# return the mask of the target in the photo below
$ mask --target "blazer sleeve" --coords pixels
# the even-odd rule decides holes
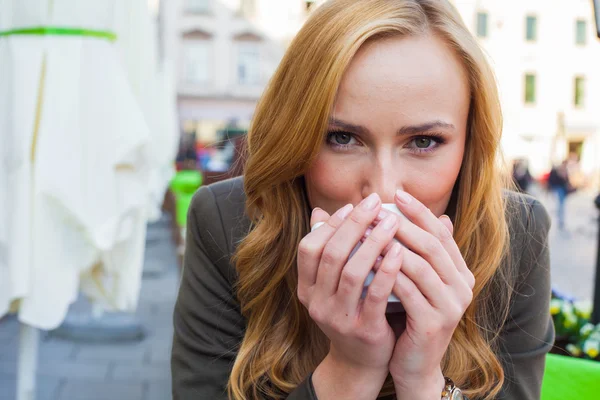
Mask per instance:
[[[171,358],[172,392],[174,400],[227,400],[227,382],[241,342],[243,338],[246,325],[233,289],[235,281],[235,271],[230,263],[231,249],[228,249],[227,239],[223,226],[222,211],[219,207],[220,201],[209,186],[202,188],[195,194],[188,214],[183,274],[173,316],[174,333]],[[317,400],[309,377],[287,398],[290,400]]]
[[[523,214],[527,222],[525,233],[525,244],[522,248],[517,282],[509,318],[506,322],[500,337],[501,356],[505,369],[505,382],[499,399],[516,400],[539,400],[545,364],[545,357],[552,347],[554,340],[554,328],[549,306],[551,298],[550,265],[548,243],[548,233],[550,226],[550,218],[544,207],[536,200],[530,200],[527,205],[528,210]]]

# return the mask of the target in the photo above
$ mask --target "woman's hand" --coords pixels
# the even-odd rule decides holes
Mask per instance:
[[[405,247],[403,256],[402,269],[398,275],[393,291],[401,301],[406,311],[406,326],[397,341],[390,364],[390,372],[394,380],[398,399],[433,398],[439,397],[444,384],[440,364],[449,344],[455,329],[472,300],[472,290],[475,282],[474,277],[468,268],[452,235],[453,230],[451,220],[447,217],[443,216],[438,219],[429,209],[413,197],[404,192],[399,191],[396,196],[396,203],[399,209],[409,220],[401,220],[396,237]]]
[[[389,363],[396,341],[394,333],[386,319],[385,310],[400,268],[403,250],[399,244],[394,244],[380,262],[374,279],[369,287],[365,298],[361,299],[365,279],[386,247],[391,242],[399,226],[399,217],[380,210],[381,200],[375,193],[365,199],[355,208],[348,204],[331,216],[321,209],[315,209],[311,218],[311,226],[318,222],[326,223],[310,233],[300,242],[298,250],[298,298],[308,310],[311,317],[330,340],[330,351],[325,361],[336,370],[350,371],[352,375],[342,374],[350,385],[355,383],[354,388],[346,387],[350,391],[354,390],[354,398],[376,398],[389,371]],[[319,398],[327,398],[343,391],[342,385],[327,381],[325,375],[317,368],[312,378]],[[356,253],[348,260],[349,255],[371,225],[381,219],[366,238]],[[361,395],[357,397],[356,386],[361,388]]]

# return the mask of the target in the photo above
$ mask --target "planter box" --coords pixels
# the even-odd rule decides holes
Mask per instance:
[[[543,383],[541,400],[596,400],[600,398],[600,362],[581,359],[553,354],[548,354],[546,361],[546,365]]]

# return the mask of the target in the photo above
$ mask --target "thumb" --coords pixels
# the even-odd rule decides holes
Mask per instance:
[[[452,235],[453,233],[453,224],[450,218],[446,215],[442,215],[439,219],[442,223],[449,231]]]
[[[326,222],[330,217],[330,215],[325,211],[318,207],[317,207],[313,209],[310,220],[310,226],[313,227],[316,223],[321,222]]]

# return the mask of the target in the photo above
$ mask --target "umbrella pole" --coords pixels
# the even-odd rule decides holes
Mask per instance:
[[[17,396],[16,400],[35,400],[36,379],[37,361],[40,333],[39,329],[33,327],[25,324],[20,324],[20,332],[19,355],[17,377]]]
[[[36,381],[37,361],[40,332],[38,329],[26,324],[20,323],[19,346],[19,355],[17,371],[17,395],[16,400],[34,400],[36,392]],[[37,99],[34,130],[32,138],[30,158],[31,164],[31,187],[32,193],[34,193],[35,171],[35,164],[38,136],[41,118],[44,94],[47,63],[46,54],[42,60]],[[31,220],[33,224],[34,218],[33,194],[30,199],[31,213],[32,217]],[[33,225],[30,231],[33,232]]]

